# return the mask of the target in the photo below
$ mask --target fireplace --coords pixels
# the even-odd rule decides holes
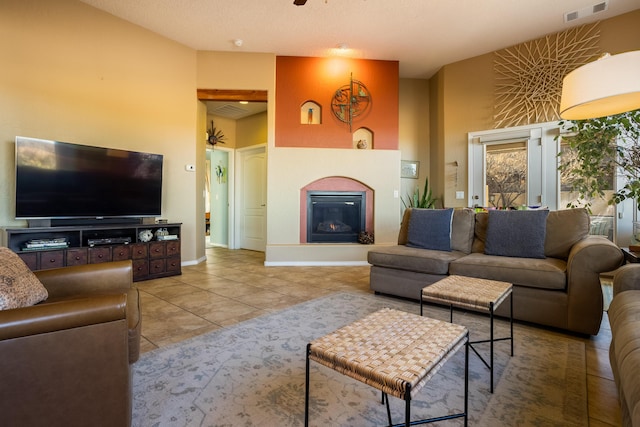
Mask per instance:
[[[307,191],[307,243],[350,243],[358,241],[358,234],[366,229],[366,192],[324,191]]]

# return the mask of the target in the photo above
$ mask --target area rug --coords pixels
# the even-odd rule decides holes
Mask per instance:
[[[138,427],[185,426],[302,426],[304,418],[305,349],[308,342],[384,307],[418,313],[420,304],[362,293],[339,293],[300,304],[276,313],[267,315],[144,354],[134,366],[133,425]],[[588,424],[587,409],[585,348],[582,342],[567,336],[528,326],[515,324],[515,355],[510,358],[508,341],[496,343],[495,358],[495,389],[493,395],[489,391],[489,371],[471,351],[469,358],[469,425],[479,426],[583,426]],[[311,361],[310,426],[370,426],[387,424],[386,408],[380,402],[380,392]],[[412,416],[425,418],[459,412],[463,409],[463,386],[464,352],[460,351],[445,364],[412,401]],[[470,328],[472,340],[486,338],[490,329],[487,316],[455,311],[454,321]],[[390,401],[393,420],[397,423],[404,421],[404,402],[392,397]],[[449,310],[428,305],[424,315],[449,321]],[[496,336],[508,335],[508,322],[499,320]],[[448,420],[437,425],[462,425],[462,420]]]

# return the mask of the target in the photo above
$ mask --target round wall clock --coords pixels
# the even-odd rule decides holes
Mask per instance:
[[[355,118],[365,113],[368,109],[371,103],[371,96],[368,90],[364,84],[357,80],[351,79],[350,83],[342,86],[336,90],[332,99],[331,104],[332,112],[337,119],[345,123],[349,124],[350,128],[352,123]]]

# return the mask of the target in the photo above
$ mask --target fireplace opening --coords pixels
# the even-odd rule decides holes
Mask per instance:
[[[359,232],[366,230],[366,215],[365,192],[319,191],[308,191],[307,196],[307,243],[334,243],[357,242]]]

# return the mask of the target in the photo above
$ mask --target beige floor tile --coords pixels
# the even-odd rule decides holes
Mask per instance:
[[[591,375],[587,375],[588,393],[588,407],[589,417],[612,425],[621,426],[621,414],[616,387],[614,381]]]
[[[135,283],[141,292],[142,316],[142,329],[141,352],[146,352],[199,335],[292,306],[311,299],[341,291],[371,293],[369,286],[369,266],[330,267],[282,267],[264,266],[264,253],[244,250],[230,250],[222,248],[208,248],[206,261],[197,265],[184,267],[183,275]],[[595,427],[620,426],[620,409],[608,359],[608,349],[611,339],[610,326],[605,312],[599,335],[592,337],[572,337],[585,343],[586,352],[590,426]],[[518,346],[518,334],[533,326],[515,323],[516,353]],[[551,340],[555,336],[568,337],[563,332],[542,329]],[[454,318],[460,317],[464,322],[464,313],[456,311]],[[496,329],[506,330],[499,321]],[[448,318],[448,311],[442,310],[442,316]],[[416,314],[420,305],[416,303]]]
[[[605,379],[613,380],[613,375],[609,358],[609,353],[608,349],[604,349],[587,346],[586,350],[587,364],[587,374],[590,375],[598,376]]]

